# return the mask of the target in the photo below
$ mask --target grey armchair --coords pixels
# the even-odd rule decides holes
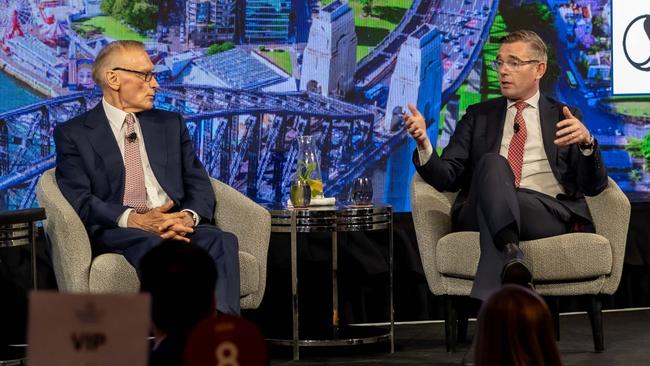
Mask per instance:
[[[139,282],[135,270],[122,255],[111,253],[92,258],[90,242],[84,226],[76,213],[59,190],[55,179],[54,168],[45,172],[38,182],[37,195],[40,205],[45,208],[48,218],[45,222],[45,232],[52,247],[52,259],[59,291],[104,293],[135,292],[139,290]],[[258,308],[265,292],[266,280],[267,255],[270,236],[271,222],[268,211],[232,188],[214,179],[210,179],[217,199],[215,218],[217,226],[223,230],[231,232],[237,236],[239,244],[241,307],[245,309]],[[244,223],[255,222],[254,228]]]
[[[595,197],[586,198],[595,223],[596,233],[574,233],[520,243],[523,252],[530,263],[537,292],[543,296],[563,296],[586,295],[589,299],[588,312],[593,332],[595,351],[600,352],[604,351],[601,305],[597,295],[615,293],[621,278],[631,203],[611,178],[607,189]],[[454,352],[458,333],[464,337],[467,327],[466,314],[459,319],[454,300],[455,296],[469,296],[478,263],[480,253],[478,232],[451,232],[450,208],[457,194],[438,192],[416,173],[412,180],[410,189],[413,217],[419,250],[428,285],[433,295],[444,295],[446,303],[445,325],[447,350]],[[557,312],[555,312],[557,338],[559,334],[557,324]]]

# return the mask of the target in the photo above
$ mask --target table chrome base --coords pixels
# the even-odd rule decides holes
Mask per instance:
[[[375,205],[361,208],[357,208],[342,206],[318,207],[301,210],[296,210],[279,207],[267,207],[271,214],[272,232],[279,232],[290,233],[292,305],[292,339],[266,339],[273,344],[289,345],[293,347],[293,360],[299,360],[299,346],[339,346],[375,343],[385,340],[390,341],[390,352],[394,354],[394,318],[393,295],[393,224],[392,207],[388,205]],[[388,230],[389,292],[389,330],[383,330],[378,333],[369,333],[374,327],[364,330],[357,328],[352,331],[350,326],[343,326],[339,323],[338,266],[338,232],[361,232],[383,230]],[[331,269],[332,287],[332,326],[334,331],[329,339],[314,339],[308,340],[300,339],[299,332],[298,256],[298,240],[297,235],[299,233],[326,232],[332,233],[331,240],[332,265]]]
[[[26,345],[7,345],[5,346],[0,346],[0,366],[20,366],[26,364],[26,359],[25,355],[26,351]]]
[[[24,358],[20,358],[22,359],[8,360],[4,360],[0,361],[0,366],[21,366],[26,364],[26,359]]]
[[[270,338],[266,340],[271,344],[286,346],[293,346],[297,344],[300,347],[320,347],[343,346],[354,345],[371,344],[383,342],[389,342],[392,346],[391,337],[391,332],[387,329],[379,327],[352,327],[341,329],[339,338],[317,339],[300,339],[295,341],[291,339],[282,339]]]

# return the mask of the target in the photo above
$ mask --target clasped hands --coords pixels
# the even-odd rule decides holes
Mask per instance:
[[[591,144],[593,140],[590,133],[581,121],[572,114],[567,106],[563,106],[563,110],[564,120],[559,121],[556,125],[557,129],[556,136],[557,137],[554,141],[555,145],[563,146],[577,143],[580,144]],[[404,113],[403,117],[406,130],[415,140],[419,148],[427,148],[430,142],[426,132],[426,123],[423,117],[413,104],[408,103],[408,108],[412,114]]]
[[[173,202],[169,201],[161,206],[152,209],[146,212],[141,214],[134,211],[131,211],[128,217],[128,227],[140,229],[154,233],[164,239],[168,239],[182,241],[189,243],[190,240],[187,235],[194,232],[193,228],[194,221],[191,213],[186,211],[176,212],[168,212],[173,206]]]

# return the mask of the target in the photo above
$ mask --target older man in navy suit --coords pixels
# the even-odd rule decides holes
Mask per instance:
[[[93,78],[102,89],[103,99],[95,108],[57,127],[54,134],[57,151],[56,177],[58,185],[87,228],[95,254],[108,251],[122,254],[137,270],[141,258],[148,250],[166,240],[178,240],[202,247],[211,255],[217,267],[218,277],[216,289],[217,309],[225,313],[239,314],[239,268],[237,239],[233,234],[221,231],[214,224],[215,198],[207,172],[197,158],[183,119],[180,114],[153,109],[154,95],[159,85],[155,79],[154,66],[141,43],[132,41],[118,41],[109,44],[99,53],[93,66]]]

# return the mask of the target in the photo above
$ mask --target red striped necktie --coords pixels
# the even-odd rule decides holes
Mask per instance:
[[[515,187],[520,187],[522,172],[525,145],[527,138],[527,132],[526,123],[523,117],[523,110],[528,107],[528,103],[521,101],[514,104],[517,110],[514,121],[515,125],[515,132],[510,142],[507,159],[508,159],[509,163],[515,177]]]

